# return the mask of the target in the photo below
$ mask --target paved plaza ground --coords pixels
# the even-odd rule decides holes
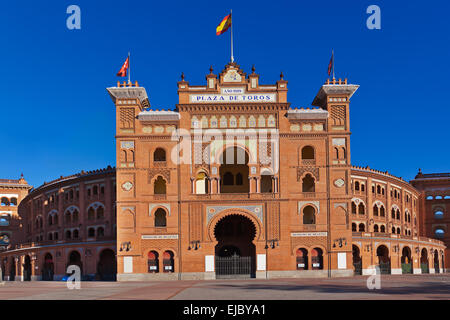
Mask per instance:
[[[194,281],[134,282],[82,282],[80,290],[69,290],[64,282],[4,282],[0,287],[0,300],[14,299],[39,300],[128,300],[132,299],[185,300],[314,300],[322,299],[327,300],[343,299],[348,300],[387,299],[391,300],[432,299],[450,299],[450,274],[435,274],[431,275],[381,275],[381,290],[369,290],[366,285],[368,276],[357,276],[348,278],[300,279],[278,279],[262,280],[258,279],[240,280]]]

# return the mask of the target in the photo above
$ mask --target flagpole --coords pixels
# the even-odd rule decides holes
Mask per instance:
[[[335,67],[334,64],[335,66],[334,57],[334,51],[332,48],[332,52],[333,66],[333,81],[335,78]]]
[[[231,34],[230,32],[231,36],[231,62],[234,62],[233,49],[233,28],[232,13],[232,9],[230,13],[231,23]]]
[[[131,83],[131,66],[130,51],[128,54],[128,65],[129,63],[128,68],[128,83]]]

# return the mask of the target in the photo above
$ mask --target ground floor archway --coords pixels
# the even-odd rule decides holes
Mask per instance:
[[[99,280],[104,281],[115,281],[116,279],[117,268],[115,252],[111,249],[104,249],[99,256],[99,261],[97,265],[97,275]]]
[[[24,260],[23,269],[23,281],[31,281],[32,270],[31,259],[29,255],[26,255]]]
[[[67,271],[67,267],[71,265],[75,265],[79,267],[80,269],[80,273],[82,276],[83,272],[83,267],[80,254],[78,251],[74,250],[69,255],[69,259],[66,268]]]
[[[380,269],[380,273],[383,274],[390,274],[391,272],[391,266],[389,254],[389,249],[384,245],[379,245],[376,252],[378,259],[378,265]]]
[[[353,258],[354,274],[357,275],[362,275],[362,259],[360,254],[360,250],[358,246],[354,245],[352,245],[352,254]]]
[[[405,246],[402,250],[401,263],[402,274],[412,274],[413,272],[413,268],[411,254],[411,250],[409,247]]]
[[[42,268],[42,281],[53,281],[54,273],[54,267],[53,256],[49,253],[47,253],[44,257],[44,262]]]
[[[256,248],[253,243],[256,233],[256,227],[250,219],[242,215],[236,214],[230,214],[218,221],[214,229],[214,233],[217,243],[215,247],[216,275],[217,278],[241,278],[243,277],[254,278],[256,273]]]
[[[428,254],[427,249],[423,248],[421,252],[420,263],[421,267],[421,271],[423,274],[428,273],[429,273],[429,267]]]

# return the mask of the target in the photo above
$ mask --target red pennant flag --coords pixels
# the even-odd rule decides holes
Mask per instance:
[[[129,55],[126,60],[120,70],[117,74],[118,77],[125,77],[127,76],[127,72],[129,67]]]
[[[331,74],[332,68],[333,68],[334,60],[334,54],[333,52],[328,66],[328,76],[332,75]]]

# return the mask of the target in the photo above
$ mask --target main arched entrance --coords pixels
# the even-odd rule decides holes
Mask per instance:
[[[214,231],[215,237],[218,242],[215,248],[216,274],[216,278],[251,278],[255,277],[256,256],[256,250],[255,246],[252,242],[256,234],[256,230],[255,226],[251,220],[241,215],[231,214],[221,219],[216,225]]]

